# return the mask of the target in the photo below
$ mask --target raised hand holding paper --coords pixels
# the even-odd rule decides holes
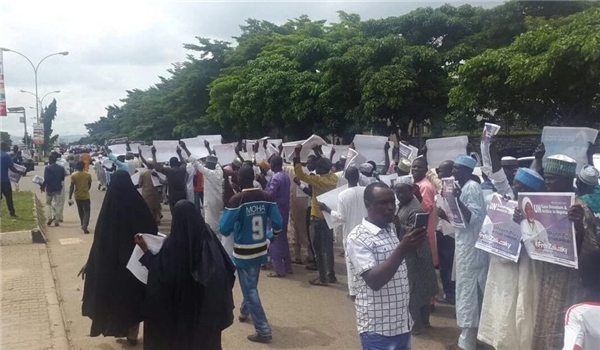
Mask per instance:
[[[482,167],[486,169],[491,170],[492,169],[492,165],[490,151],[490,145],[492,137],[497,134],[500,129],[500,126],[490,123],[485,123],[482,135],[480,144],[482,161]]]

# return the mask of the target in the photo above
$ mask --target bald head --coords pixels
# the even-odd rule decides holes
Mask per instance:
[[[348,182],[351,187],[353,187],[357,185],[359,181],[359,172],[357,168],[353,166],[350,166],[345,172],[344,176],[345,178]]]
[[[446,160],[439,165],[437,172],[439,178],[451,177],[454,164],[454,161],[450,160]]]

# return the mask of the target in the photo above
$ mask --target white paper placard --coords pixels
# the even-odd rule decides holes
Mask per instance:
[[[108,147],[115,156],[117,156],[126,155],[127,151],[126,144],[114,144],[116,145],[112,145],[108,146]]]
[[[367,161],[367,159],[355,150],[350,148],[349,147],[348,152],[346,164],[344,170],[351,166],[358,168],[359,166]]]
[[[139,260],[144,254],[141,248],[137,245],[136,245],[128,262],[126,266],[129,271],[139,280],[143,283],[147,285],[148,273],[148,269],[139,262]],[[165,240],[165,236],[146,234],[142,234],[143,238],[147,245],[149,251],[154,255],[158,254]]]
[[[209,155],[203,139],[198,136],[198,137],[193,138],[181,139],[182,142],[184,142],[188,150],[190,151],[191,155],[199,159],[206,157]],[[183,151],[181,155],[185,155],[185,151]]]
[[[394,174],[386,175],[380,175],[379,178],[381,181],[390,187],[392,187],[394,186],[397,179],[398,179],[398,174],[396,173],[392,173]]]
[[[226,144],[211,146],[215,152],[218,159],[219,164],[225,165],[232,163],[237,156],[235,150],[237,143],[230,143]]]
[[[331,149],[335,149],[334,157],[330,160],[334,163],[335,163],[340,160],[341,156],[347,157],[349,145],[337,145],[327,144],[329,145],[322,146],[323,156],[327,158],[329,158],[331,150]]]
[[[295,147],[299,144],[303,144],[306,140],[297,140],[299,141],[294,141],[283,143],[283,153],[288,161],[292,160],[294,156],[294,151]]]
[[[180,141],[174,140],[154,140],[153,145],[156,149],[156,157],[155,161],[158,163],[162,163],[167,162],[173,157],[178,157],[176,150]]]
[[[337,202],[338,197],[341,192],[348,188],[348,185],[343,185],[323,194],[317,196],[317,201],[325,204],[333,211],[337,211],[338,207]],[[330,213],[323,212],[326,221],[330,229],[340,225],[334,225]]]
[[[130,148],[132,152],[132,153],[136,154],[138,152],[138,148],[143,145],[140,143],[132,143],[130,144]]]
[[[388,137],[384,136],[380,136],[366,135],[357,134],[354,138],[353,142],[356,151],[363,155],[367,160],[372,160],[378,165],[383,165],[385,162],[385,157],[384,148],[387,141],[388,143]]]
[[[587,162],[587,153],[589,142],[594,143],[598,134],[598,130],[582,127],[553,127],[547,126],[544,127],[541,140],[545,147],[544,161],[549,156],[560,154],[566,155],[577,161],[577,173]]]
[[[213,145],[218,145],[222,144],[222,136],[220,135],[198,135],[197,137],[202,140],[202,145],[204,141],[204,140],[208,141],[212,148]]]
[[[455,160],[456,156],[460,154],[466,154],[468,141],[468,136],[458,136],[456,137],[449,137],[445,138],[429,139],[426,141],[427,153],[427,160],[429,168],[436,168],[443,162],[447,160]]]

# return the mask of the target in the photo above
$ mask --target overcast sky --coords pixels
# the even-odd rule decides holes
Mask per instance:
[[[60,94],[50,95],[42,103],[49,104],[54,96],[57,100],[58,112],[53,128],[60,136],[86,134],[85,123],[93,122],[105,114],[105,107],[110,104],[121,104],[119,100],[125,97],[126,89],[145,88],[157,82],[159,74],[165,76],[171,63],[184,60],[187,53],[182,47],[182,43],[195,43],[195,36],[232,41],[231,37],[240,34],[239,26],[248,18],[267,20],[279,24],[306,13],[312,19],[337,20],[337,10],[360,14],[363,19],[401,15],[421,6],[440,7],[444,2],[367,1],[355,2],[296,2],[273,1],[202,2],[96,1],[0,1],[0,46],[21,52],[37,64],[45,55],[68,50],[69,56],[53,56],[44,61],[38,72],[39,98],[52,91],[60,90]],[[7,103],[8,107],[26,107],[28,114],[28,129],[32,133],[31,125],[35,116],[35,97],[19,90],[35,91],[33,69],[23,57],[9,52],[3,52]],[[23,125],[18,122],[18,114],[0,118],[0,129],[15,135],[23,135]],[[491,7],[499,2],[479,1],[470,4]],[[445,1],[457,5],[465,2]]]

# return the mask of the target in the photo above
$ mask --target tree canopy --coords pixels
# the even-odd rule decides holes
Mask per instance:
[[[313,133],[338,135],[350,139],[354,133],[370,129],[382,134],[396,133],[401,137],[406,136],[411,126],[429,126],[434,133],[452,127],[465,130],[478,128],[478,120],[526,118],[530,124],[553,123],[585,124],[598,119],[598,96],[600,69],[599,29],[600,15],[597,4],[588,2],[555,2],[511,1],[490,9],[468,5],[419,8],[407,14],[380,19],[361,20],[359,15],[339,11],[339,22],[329,24],[303,15],[280,25],[250,18],[240,28],[241,34],[234,38],[237,44],[197,37],[197,43],[184,45],[190,52],[184,62],[173,64],[168,77],[160,77],[160,82],[144,90],[138,89],[127,91],[121,105],[108,105],[106,116],[86,125],[92,142],[103,142],[107,139],[124,136],[140,140],[183,138],[202,134],[219,133],[230,139],[259,137],[265,135],[301,139]]]

